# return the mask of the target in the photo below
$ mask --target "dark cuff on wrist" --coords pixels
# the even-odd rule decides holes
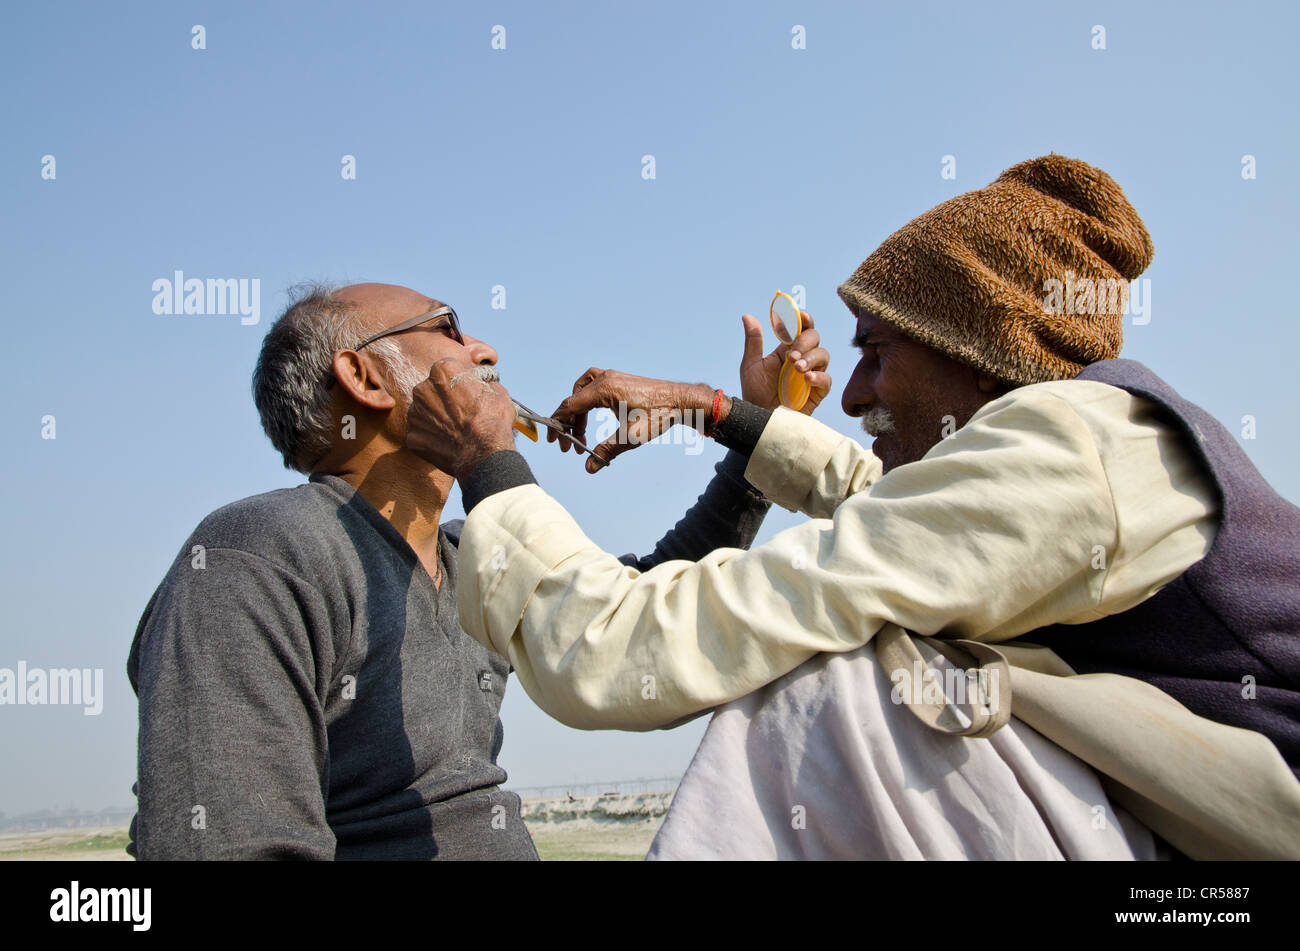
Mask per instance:
[[[749,457],[733,450],[729,450],[723,458],[715,467],[715,471],[733,482],[737,488],[752,496],[754,501],[766,501],[765,496],[745,478]]]
[[[733,396],[730,411],[724,420],[719,423],[713,434],[717,442],[727,448],[747,456],[751,455],[771,416],[771,412]]]
[[[487,456],[461,483],[463,505],[467,515],[479,502],[493,494],[522,485],[536,484],[536,480],[523,456],[513,450],[502,450]]]

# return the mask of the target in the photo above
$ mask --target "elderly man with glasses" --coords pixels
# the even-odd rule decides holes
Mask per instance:
[[[139,698],[138,810],[129,850],[139,858],[536,859],[536,852],[498,759],[504,737],[499,712],[510,666],[461,630],[455,596],[460,521],[439,523],[454,480],[405,447],[411,392],[438,362],[454,358],[475,385],[498,380],[493,347],[462,332],[454,309],[407,288],[367,283],[340,289],[315,287],[291,305],[267,334],[254,375],[253,391],[264,429],[287,466],[309,476],[307,483],[234,502],[206,517],[185,544],[142,615],[127,670]],[[640,571],[670,559],[697,559],[720,547],[747,547],[769,506],[743,478],[744,459],[728,457],[699,501],[647,557],[625,556]],[[822,350],[809,374],[818,398],[830,389]],[[491,485],[462,490],[486,494]]]

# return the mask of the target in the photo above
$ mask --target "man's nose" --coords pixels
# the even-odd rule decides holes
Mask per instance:
[[[854,370],[846,384],[841,400],[842,410],[851,417],[860,417],[865,413],[875,395],[865,380],[865,375],[859,366]]]
[[[470,361],[476,365],[484,364],[496,366],[499,358],[495,349],[485,342],[464,334],[465,345]]]

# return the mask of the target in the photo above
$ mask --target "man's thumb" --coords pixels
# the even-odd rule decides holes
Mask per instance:
[[[586,461],[585,468],[588,473],[594,474],[611,464],[614,458],[631,448],[635,448],[635,444],[620,438],[620,433],[616,434],[592,449]]]
[[[758,320],[753,315],[745,314],[741,316],[745,337],[742,365],[761,360],[763,356],[764,337],[762,327]]]

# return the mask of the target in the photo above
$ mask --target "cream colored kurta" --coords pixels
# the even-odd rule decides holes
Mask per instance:
[[[1211,487],[1172,429],[1153,418],[1151,404],[1118,388],[1092,381],[1062,381],[1022,387],[989,404],[919,461],[881,476],[879,460],[856,443],[814,420],[783,409],[775,412],[749,462],[746,478],[775,502],[812,517],[748,552],[724,548],[696,562],[672,561],[640,574],[593,545],[563,508],[537,486],[521,486],[485,499],[468,515],[460,547],[459,612],[465,631],[509,658],[529,696],[560,721],[581,728],[651,729],[680,722],[775,680],[817,653],[856,650],[886,627],[896,643],[899,631],[994,644],[1012,665],[1010,704],[1014,715],[1106,776],[1112,797],[1183,851],[1198,857],[1300,856],[1300,786],[1267,737],[1196,717],[1161,691],[1117,674],[1077,676],[1050,651],[1004,643],[1050,623],[1081,623],[1125,610],[1144,600],[1203,556],[1213,539],[1217,517]]]

